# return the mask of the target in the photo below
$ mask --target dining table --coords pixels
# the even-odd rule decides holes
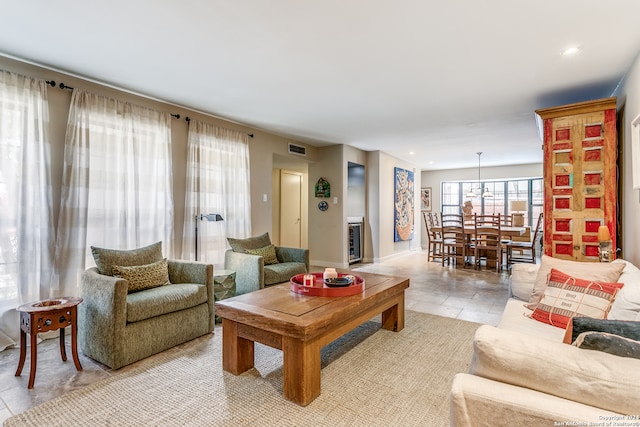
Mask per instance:
[[[500,231],[503,236],[520,236],[526,233],[526,227],[505,226],[501,226]],[[465,225],[464,229],[465,235],[469,236],[474,235],[476,231],[475,226],[469,225]],[[433,231],[437,233],[442,233],[442,226],[433,226]]]

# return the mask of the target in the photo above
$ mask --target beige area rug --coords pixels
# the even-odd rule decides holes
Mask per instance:
[[[224,372],[221,367],[221,329],[217,327],[214,335],[198,339],[196,343],[170,350],[137,363],[110,378],[71,392],[6,420],[4,426],[167,426],[171,425],[210,426],[449,426],[449,392],[454,373],[467,372],[472,350],[472,337],[479,324],[415,312],[406,311],[405,329],[398,333],[379,329],[379,318],[368,322],[324,348],[322,354],[321,395],[305,408],[285,400],[282,394],[282,355],[280,351],[256,343],[255,367],[239,376]]]

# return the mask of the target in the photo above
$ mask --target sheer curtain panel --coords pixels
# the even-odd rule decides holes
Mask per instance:
[[[19,339],[19,317],[15,309],[18,304],[55,296],[50,287],[53,263],[54,236],[51,195],[50,147],[48,137],[49,116],[46,85],[45,81],[35,79],[0,70],[0,313],[0,351]]]
[[[195,228],[197,222],[198,230],[198,260],[211,263],[218,267],[223,265],[228,236],[241,238],[251,236],[251,215],[249,177],[249,151],[247,134],[222,128],[196,120],[191,120],[189,127],[188,140],[187,181],[182,251],[182,259],[195,260]],[[221,214],[224,220],[218,222],[196,219],[199,214]]]
[[[79,275],[88,266],[94,265],[89,246],[125,249],[140,247],[162,240],[164,256],[173,257],[173,213],[170,115],[139,106],[75,89],[72,95],[65,142],[63,185],[56,246],[56,270],[59,274],[58,285],[79,284]]]

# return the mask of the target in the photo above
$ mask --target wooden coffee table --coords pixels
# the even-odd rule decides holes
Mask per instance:
[[[216,302],[216,314],[223,318],[223,369],[236,375],[243,373],[254,366],[254,341],[283,351],[283,389],[285,398],[303,406],[307,405],[320,394],[321,382],[321,365],[320,354],[321,348],[378,314],[382,313],[382,328],[393,331],[401,331],[404,326],[404,292],[409,286],[409,279],[404,278],[357,272],[350,272],[365,279],[365,290],[360,294],[344,297],[323,297],[303,295],[291,291],[288,283],[273,286],[257,291]]]

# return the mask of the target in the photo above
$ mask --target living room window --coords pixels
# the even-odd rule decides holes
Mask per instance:
[[[462,205],[467,200],[471,200],[474,207],[473,212],[480,214],[500,213],[504,215],[510,215],[509,202],[515,200],[527,200],[527,211],[525,217],[525,225],[534,227],[543,205],[543,182],[541,178],[533,178],[487,181],[480,183],[476,181],[442,181],[441,191],[442,213],[462,213]],[[478,188],[488,189],[494,196],[483,198],[479,196],[470,198],[465,195],[471,191]]]
[[[125,249],[145,246],[157,241],[163,241],[163,254],[173,258],[173,215],[171,149],[171,118],[169,114],[75,89],[72,96],[66,139],[62,196],[56,253],[56,269],[60,275],[58,283],[77,283],[79,274],[94,263],[89,246]]]

